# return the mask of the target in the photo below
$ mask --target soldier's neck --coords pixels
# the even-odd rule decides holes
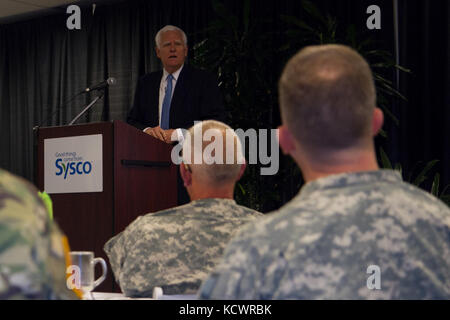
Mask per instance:
[[[228,187],[218,188],[198,188],[194,187],[192,188],[188,188],[188,191],[191,201],[210,198],[233,199],[234,199],[233,194],[234,196],[234,187],[232,187],[226,186]]]
[[[327,161],[303,161],[299,164],[305,181],[308,182],[331,175],[337,174],[357,172],[378,170],[379,168],[374,152],[354,152],[347,154],[340,154],[339,156],[331,155]]]

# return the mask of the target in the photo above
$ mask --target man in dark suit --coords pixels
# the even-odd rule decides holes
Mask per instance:
[[[181,129],[187,129],[194,125],[194,121],[199,121],[211,119],[225,122],[225,113],[220,92],[217,85],[217,80],[213,75],[185,64],[188,51],[187,38],[184,31],[174,26],[168,25],[161,29],[155,37],[156,53],[163,66],[163,70],[147,74],[140,78],[136,90],[134,104],[128,115],[127,122],[148,134],[167,143],[172,143],[175,139],[182,142],[183,136]],[[179,183],[178,192],[179,204],[187,203],[189,199],[179,176]]]

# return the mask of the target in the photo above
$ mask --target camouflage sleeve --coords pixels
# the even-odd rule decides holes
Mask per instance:
[[[154,284],[156,279],[164,279],[165,277],[164,271],[159,269],[157,261],[159,256],[162,259],[156,249],[157,247],[153,238],[149,237],[137,236],[137,234],[133,234],[128,240],[127,246],[130,254],[128,255],[121,268],[121,274],[119,275],[121,291],[128,297],[152,296],[153,286],[162,286]],[[143,270],[145,267],[145,273]]]
[[[34,187],[28,183],[18,178],[0,171],[0,299],[65,299],[76,298],[73,292],[66,288],[66,273],[64,251],[62,240],[62,234],[57,225],[50,221],[48,214]]]
[[[0,241],[0,299],[76,299],[75,294],[66,287],[66,280],[64,252],[62,245],[62,237],[57,227],[53,224],[49,242],[48,252],[45,248],[40,247],[42,242],[38,239],[34,244],[18,230],[9,230],[5,232],[4,228],[0,227],[0,232],[2,235]],[[8,246],[8,242],[15,244],[12,246]]]
[[[122,232],[118,234],[109,240],[107,242],[104,246],[104,250],[109,260],[115,280],[120,286],[121,284],[120,282],[123,266],[130,248],[130,239],[129,234],[135,230],[140,221],[142,217],[139,217],[134,221]]]
[[[172,246],[176,246],[178,242],[172,238],[168,239],[163,236],[165,228],[160,225],[157,221],[148,216],[144,219],[140,217],[131,224],[120,234],[109,240],[105,247],[109,259],[113,270],[116,281],[125,295],[129,297],[152,296],[152,291],[154,286],[162,286],[167,278],[174,275],[161,268],[161,264],[164,264],[167,260],[173,258],[173,253],[167,252],[167,242],[164,240],[170,241]],[[184,259],[181,258],[175,262],[180,263],[179,270],[182,270],[182,266]]]
[[[126,256],[126,251],[123,246],[123,232],[118,234],[109,240],[107,242],[104,246],[104,250],[109,260],[110,266],[111,264],[112,271],[117,283],[119,284],[119,276],[121,267]]]
[[[258,292],[257,288],[258,284],[256,280],[258,274],[257,265],[258,267],[259,252],[258,248],[250,248],[251,244],[237,235],[229,244],[224,254],[223,259],[218,267],[209,276],[202,284],[198,294],[198,299],[253,299],[255,292]]]
[[[111,254],[117,267],[114,272],[116,280],[124,294],[129,297],[151,296],[152,292],[154,286],[162,286],[155,281],[164,279],[169,275],[160,269],[160,262],[165,260],[170,254],[164,250],[164,245],[160,240],[160,234],[157,222],[149,222],[148,216],[145,221],[138,218],[123,232],[114,244]]]

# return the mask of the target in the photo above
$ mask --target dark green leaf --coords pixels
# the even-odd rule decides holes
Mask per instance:
[[[429,161],[424,168],[419,174],[413,182],[414,185],[419,186],[420,186],[421,183],[427,179],[426,175],[428,172],[439,160],[431,160],[433,161]]]
[[[389,85],[385,83],[381,82],[381,87],[376,88],[379,90],[382,90],[384,87],[384,92],[392,96],[395,96],[400,98],[406,101],[407,101],[406,97],[404,96],[399,92],[395,89],[393,88]]]
[[[308,0],[302,0],[301,3],[302,6],[309,15],[325,24],[326,22],[324,17],[317,7],[314,4],[314,3]]]
[[[434,177],[431,189],[431,194],[432,194],[438,198],[440,177],[439,173],[436,173]]]
[[[441,195],[442,196],[446,195],[446,192],[449,187],[450,189],[450,184],[446,186],[442,192]]]
[[[396,117],[388,108],[383,105],[380,105],[380,107],[387,116],[392,119],[397,126],[399,125],[399,121]]]
[[[245,0],[244,3],[244,13],[243,17],[244,21],[244,31],[247,32],[248,32],[249,28],[250,18],[250,0]]]
[[[412,73],[412,72],[411,70],[396,64],[395,63],[394,67],[404,72],[408,73]]]
[[[286,22],[290,24],[292,24],[300,28],[311,32],[315,32],[315,29],[308,25],[303,21],[294,16],[282,15],[280,15],[281,19]]]
[[[390,60],[392,60],[391,56],[393,55],[389,52],[384,50],[371,50],[366,52],[365,51],[365,56],[368,57],[374,56],[386,58]]]
[[[231,14],[229,12],[225,5],[220,1],[216,0],[212,0],[212,6],[215,13],[221,17],[226,19],[230,17]]]
[[[379,148],[380,154],[381,159],[382,167],[386,169],[392,169],[392,165],[387,155],[382,147]]]
[[[450,206],[450,195],[443,195],[445,196],[440,196],[439,199],[445,203],[449,206]]]
[[[241,191],[242,195],[246,195],[246,193],[241,183],[238,182],[237,185],[238,186],[240,191]]]

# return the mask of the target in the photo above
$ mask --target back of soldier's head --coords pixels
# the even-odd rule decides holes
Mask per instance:
[[[297,141],[310,151],[332,151],[364,144],[372,139],[371,120],[376,101],[375,88],[371,71],[367,63],[357,52],[350,48],[342,45],[322,45],[306,47],[291,58],[285,67],[279,82],[279,97],[282,120]]]
[[[191,168],[192,174],[198,179],[213,187],[236,182],[240,172],[241,166],[245,161],[242,151],[242,146],[239,138],[232,128],[221,122],[213,120],[207,120],[196,124],[188,130],[183,146],[183,162]]]

